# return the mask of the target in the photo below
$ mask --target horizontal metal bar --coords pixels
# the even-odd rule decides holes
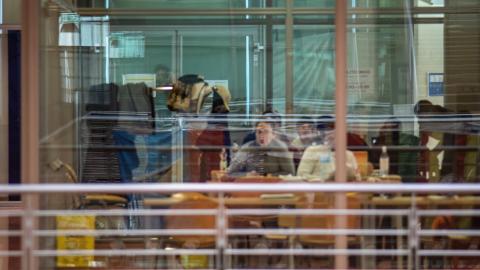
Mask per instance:
[[[159,255],[157,256],[166,255],[214,255],[218,254],[217,250],[213,249],[111,249],[107,250],[37,250],[33,251],[33,255],[39,257],[45,257],[68,256],[85,256],[89,255],[102,256],[152,256]]]
[[[161,8],[142,9],[120,8],[79,8],[75,10],[79,15],[86,16],[104,16],[108,15],[113,16],[199,16],[233,16],[256,15],[284,15],[288,14],[297,15],[335,15],[335,8],[295,8],[288,10],[284,7],[270,7],[268,8],[240,8],[218,9],[183,9]],[[432,7],[416,7],[411,9],[399,8],[348,8],[349,15],[406,15],[429,14],[476,14],[480,12],[480,9],[476,7],[462,8]]]
[[[288,193],[297,192],[361,192],[388,193],[469,193],[480,193],[480,184],[389,184],[367,183],[302,183],[284,183],[246,184],[224,183],[172,183],[138,184],[114,184],[110,183],[98,184],[33,184],[11,185],[0,185],[0,194],[45,193],[43,194],[66,193],[115,193],[119,194],[142,193],[159,193],[192,192],[280,192]]]
[[[23,255],[22,251],[0,251],[0,257],[19,257],[23,256]]]
[[[291,255],[314,256],[325,256],[342,255],[365,256],[408,256],[410,251],[403,249],[388,250],[384,249],[225,249],[224,252],[227,255],[257,255],[261,256],[266,255]]]
[[[441,249],[437,250],[420,250],[417,252],[418,256],[442,256],[440,257],[449,256],[470,257],[475,257],[480,256],[480,250],[448,250]]]
[[[21,236],[23,232],[19,230],[0,230],[0,237],[4,237],[17,236]]]
[[[11,24],[0,24],[0,30],[4,31],[13,30],[21,30],[21,25]]]
[[[34,231],[34,235],[40,237],[73,235],[78,236],[168,236],[191,235],[216,235],[217,231],[214,229],[152,229],[138,230],[127,229],[123,230],[38,230]]]
[[[111,210],[107,209],[102,210],[38,210],[33,212],[33,215],[39,217],[73,216],[124,216],[128,215],[135,216],[187,216],[191,215],[208,216],[216,215],[218,213],[218,209],[138,209],[134,210],[128,209],[113,209]]]
[[[416,233],[420,236],[480,236],[480,230],[463,230],[451,229],[449,230],[420,230]]]
[[[226,232],[227,235],[294,235],[341,235],[364,236],[408,236],[408,230],[400,229],[227,229]]]
[[[24,215],[24,211],[20,210],[9,210],[0,208],[0,217],[19,217]]]
[[[32,212],[35,217],[77,216],[134,216],[182,216],[201,215],[210,216],[218,214],[218,209],[134,209],[107,209],[103,210],[39,210]],[[248,215],[252,216],[275,215],[297,215],[301,216],[306,215],[338,215],[361,216],[406,216],[410,210],[384,209],[304,209],[300,208],[292,209],[257,209],[225,209],[225,214],[229,216]]]
[[[335,215],[366,216],[405,216],[409,214],[410,210],[386,209],[303,209],[299,208],[295,209],[260,209],[225,209],[225,214],[230,216],[245,215],[253,216],[260,215],[258,216],[265,215]]]
[[[285,15],[285,8],[264,8],[232,9],[181,9],[163,8],[141,9],[114,8],[110,9],[100,8],[77,8],[77,13],[83,16],[103,16],[107,15],[112,16],[185,16],[233,16],[256,15]],[[323,14],[323,12],[329,12],[326,14],[332,14],[332,10],[319,9],[315,9],[315,11],[320,13],[313,13],[314,14]],[[312,10],[306,14],[312,14]]]
[[[474,209],[436,209],[434,210],[417,210],[416,214],[418,215],[416,216],[437,216],[441,215],[462,216],[480,216],[480,210]]]

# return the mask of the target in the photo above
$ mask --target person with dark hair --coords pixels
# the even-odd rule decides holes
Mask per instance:
[[[227,164],[230,160],[229,151],[226,151],[231,147],[231,143],[229,127],[227,120],[229,111],[230,111],[229,104],[231,98],[230,93],[223,88],[214,88],[212,102],[211,114],[208,117],[207,127],[203,130],[195,142],[195,146],[199,148],[200,153],[198,170],[199,174],[192,174],[189,180],[192,182],[204,182],[211,178],[211,172],[214,170],[220,170],[220,162],[223,157]],[[225,156],[221,155],[225,152]]]
[[[231,176],[257,175],[261,175],[265,176],[270,175],[292,175],[295,173],[293,160],[286,145],[282,142],[275,138],[274,129],[275,122],[266,117],[256,123],[255,130],[255,140],[245,143],[235,155],[230,165],[227,170],[227,174]]]
[[[391,116],[383,125],[380,129],[378,136],[373,143],[373,148],[370,152],[371,159],[375,167],[379,166],[378,162],[381,154],[381,146],[387,146],[389,150],[390,165],[389,172],[391,174],[401,175],[402,182],[414,182],[416,177],[417,163],[419,156],[419,152],[413,149],[419,142],[419,138],[413,135],[402,132],[401,123],[397,118]]]
[[[267,110],[262,113],[262,118],[264,118],[269,119],[272,125],[273,131],[276,138],[287,145],[289,145],[290,141],[286,135],[281,131],[282,121],[282,116],[278,112],[270,111],[272,110]],[[245,144],[251,141],[254,141],[256,137],[255,138],[256,134],[254,131],[249,133],[243,138],[242,144]]]
[[[316,128],[321,128],[320,132],[322,137],[321,139],[322,143],[318,144],[314,144],[306,148],[305,152],[304,152],[298,167],[297,176],[311,180],[324,182],[325,181],[332,181],[335,174],[335,154],[334,150],[335,144],[334,129],[332,123],[328,120],[329,118],[323,117],[321,122]],[[352,151],[347,150],[346,155],[346,163],[348,180],[353,181],[360,180],[359,168],[354,155]]]
[[[360,136],[354,133],[348,132],[347,133],[347,149],[352,151],[357,150],[367,150],[365,149],[369,146],[368,145]],[[328,115],[323,115],[325,116],[320,116],[317,121],[317,129],[321,132],[334,130],[335,126],[335,120],[332,116]],[[331,137],[327,136],[322,137],[327,140]],[[332,136],[334,135],[332,132],[328,133]]]
[[[419,160],[417,168],[416,179],[417,182],[429,182],[452,181],[453,175],[453,167],[454,151],[452,151],[451,146],[455,145],[455,128],[449,128],[449,119],[453,114],[447,109],[439,105],[435,105],[427,100],[420,100],[415,106],[414,110],[418,118],[419,132],[419,143],[420,149]]]
[[[424,100],[420,100],[415,104],[414,109],[414,113],[418,116],[424,115],[430,113],[432,113],[434,110],[434,106],[429,100],[423,99]]]

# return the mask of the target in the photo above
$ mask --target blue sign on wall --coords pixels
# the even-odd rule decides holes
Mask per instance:
[[[428,73],[428,90],[429,96],[443,96],[444,94],[444,74],[442,73]]]

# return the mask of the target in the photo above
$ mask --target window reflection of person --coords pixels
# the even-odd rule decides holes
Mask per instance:
[[[241,147],[239,151],[235,156],[227,170],[227,173],[232,176],[253,175],[283,175],[294,174],[294,167],[293,160],[285,144],[276,138],[273,129],[273,124],[269,121],[265,120],[263,121],[257,122],[255,129],[255,140],[248,142]]]
[[[193,182],[203,182],[208,179],[209,179],[213,170],[220,170],[220,164],[221,158],[225,158],[227,163],[231,160],[227,150],[231,147],[230,133],[227,118],[227,116],[230,111],[229,103],[231,98],[230,93],[223,88],[218,88],[213,93],[211,114],[210,114],[207,126],[201,133],[198,138],[195,145],[199,148],[201,153],[199,175],[192,175],[191,180]],[[225,156],[221,156],[222,151],[226,151]]]
[[[156,117],[158,118],[167,117],[171,117],[172,115],[171,111],[167,110],[165,104],[167,104],[168,97],[171,91],[165,90],[160,91],[156,91],[154,100],[154,104],[156,109]],[[169,86],[173,83],[173,78],[172,74],[167,66],[160,64],[155,67],[154,71],[156,78],[156,87]],[[161,123],[157,121],[157,123]]]
[[[156,86],[159,87],[172,84],[173,82],[173,76],[170,70],[167,66],[160,64],[156,66],[154,70],[155,72],[156,82]]]
[[[417,169],[417,182],[429,182],[450,181],[453,177],[453,161],[454,155],[451,146],[455,145],[455,141],[454,128],[449,125],[453,122],[448,119],[452,116],[452,112],[439,105],[435,105],[427,100],[419,100],[413,109],[418,119],[420,143],[421,150],[420,153],[420,160]]]

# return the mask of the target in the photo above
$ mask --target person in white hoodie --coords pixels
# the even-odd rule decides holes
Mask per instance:
[[[334,129],[330,123],[324,124],[320,123],[317,127],[320,134],[320,139],[317,143],[306,148],[301,159],[297,172],[297,176],[310,181],[318,181],[323,182],[333,180],[335,172]],[[346,156],[347,176],[349,181],[356,181],[360,179],[359,169],[353,152],[347,150]]]

